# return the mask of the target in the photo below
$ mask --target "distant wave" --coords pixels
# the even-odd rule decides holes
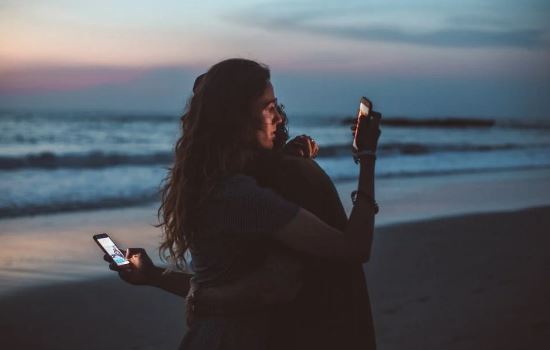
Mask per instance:
[[[0,156],[0,170],[12,170],[30,168],[50,169],[67,168],[94,169],[122,165],[152,165],[167,166],[173,159],[173,152],[160,152],[151,154],[133,155],[113,153],[93,152],[82,154],[69,154],[57,155],[51,151],[37,154],[32,154],[19,157]],[[528,149],[540,147],[550,147],[550,143],[530,144],[512,144],[512,143],[489,145],[455,144],[433,144],[411,143],[385,143],[378,146],[378,153],[383,156],[400,155],[417,155],[441,152],[485,152],[520,149]],[[336,144],[338,145],[320,146],[319,158],[329,158],[347,156],[351,153],[351,144]]]
[[[501,128],[524,129],[528,129],[549,130],[550,128],[550,121],[546,120],[544,121],[540,120],[536,121],[528,120],[524,120],[519,118],[517,119],[511,119],[501,120],[497,121],[496,126]]]
[[[170,123],[177,122],[182,115],[174,114],[150,113],[152,114],[137,113],[133,114],[129,113],[103,112],[63,112],[59,111],[55,112],[9,112],[0,110],[0,120],[4,120],[49,121],[57,121],[74,123],[89,122],[97,122],[122,123],[145,122],[155,123],[162,122],[166,122]]]
[[[446,128],[460,128],[483,127],[491,127],[495,125],[495,120],[491,119],[465,118],[425,118],[421,119],[413,118],[404,118],[395,117],[391,118],[381,118],[381,125],[385,126],[404,127],[423,127]],[[355,118],[346,118],[340,122],[347,125],[355,122]]]
[[[144,123],[161,123],[178,124],[182,114],[176,113],[171,114],[165,113],[138,113],[104,112],[72,112],[68,111],[44,112],[9,111],[0,109],[0,121],[12,120],[17,121],[61,122],[66,123],[101,122],[117,124],[129,124],[137,122]],[[550,120],[528,119],[520,116],[516,118],[446,117],[402,117],[397,116],[393,117],[384,117],[381,125],[400,127],[419,127],[452,128],[489,127],[493,126],[524,129],[550,129]],[[328,115],[321,116],[310,114],[297,114],[289,113],[289,120],[290,126],[300,125],[305,126],[323,126],[338,123],[348,125],[355,121],[355,117]]]
[[[113,153],[109,154],[101,152],[92,152],[84,154],[75,154],[57,155],[51,152],[45,152],[37,154],[33,154],[20,157],[12,157],[0,156],[0,170],[10,170],[24,168],[44,168],[48,169],[63,168],[99,168],[120,165],[147,165],[168,164],[173,158],[173,152],[162,152],[145,155],[130,155]]]
[[[390,155],[394,154],[409,155],[413,155],[426,154],[440,152],[484,152],[519,149],[527,149],[539,147],[550,147],[550,143],[538,144],[507,144],[483,145],[461,144],[433,144],[411,143],[386,143],[378,146],[378,153],[382,155]],[[350,154],[351,148],[350,144],[338,144],[320,148],[319,157],[338,157]]]
[[[440,128],[484,128],[493,127],[519,129],[542,129],[546,130],[550,129],[550,120],[536,120],[520,118],[496,119],[470,118],[453,118],[449,117],[435,118],[417,118],[395,117],[387,117],[381,119],[381,125],[389,127],[408,127],[413,128],[417,127]],[[348,125],[354,123],[356,119],[352,117],[347,117],[338,119],[341,124]]]
[[[128,207],[142,205],[158,201],[159,197],[157,193],[144,193],[131,197],[115,197],[99,198],[94,201],[71,201],[42,204],[13,205],[11,206],[0,206],[0,218],[28,216],[66,212],[101,209]]]
[[[159,201],[159,196],[157,191],[152,189],[148,191],[134,192],[133,196],[110,197],[106,196],[93,199],[88,201],[76,200],[71,200],[63,201],[57,200],[51,203],[32,203],[10,204],[0,205],[0,218],[16,217],[77,211],[130,207],[135,206],[151,204]],[[434,171],[430,170],[418,171],[402,171],[377,173],[377,179],[408,178],[430,176],[437,176],[482,173],[519,170],[540,169],[549,168],[549,165],[542,165],[538,166],[517,166],[462,169],[442,170]],[[333,182],[357,181],[357,175],[352,176],[332,176]]]
[[[522,170],[528,170],[545,169],[550,168],[550,165],[532,165],[528,166],[510,166],[496,167],[474,168],[451,169],[445,170],[434,170],[412,171],[400,171],[380,173],[375,174],[377,179],[409,178],[415,177],[438,176],[469,174],[486,173]],[[333,176],[332,179],[335,183],[339,182],[352,181],[357,180],[357,176],[342,175],[344,176]]]

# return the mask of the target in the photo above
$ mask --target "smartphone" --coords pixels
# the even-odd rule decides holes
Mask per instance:
[[[129,266],[130,262],[125,257],[123,253],[116,245],[112,240],[106,232],[101,234],[97,234],[93,236],[94,240],[103,251],[110,256],[112,260],[117,266],[117,267],[121,268]]]
[[[357,119],[356,125],[358,129],[361,124],[361,120],[367,120],[365,119],[369,116],[371,109],[372,111],[373,106],[371,101],[365,97],[361,97],[360,102]],[[354,136],[353,144],[353,148],[356,153],[359,149],[357,143],[357,129]]]

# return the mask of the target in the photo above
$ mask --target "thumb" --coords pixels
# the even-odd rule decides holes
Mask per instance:
[[[142,248],[128,248],[127,250],[127,254],[131,255],[144,253],[146,251]]]
[[[380,120],[382,117],[381,113],[374,111],[373,110],[370,114],[370,115],[374,121],[376,121],[378,124],[380,121]]]
[[[141,249],[137,248],[128,248],[126,251],[125,257],[128,259],[135,255],[139,255],[141,253]]]

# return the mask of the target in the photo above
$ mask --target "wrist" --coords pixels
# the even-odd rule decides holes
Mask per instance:
[[[160,287],[163,277],[164,269],[159,267],[153,266],[149,272],[147,273],[148,285],[156,287]]]
[[[364,151],[354,152],[353,155],[354,160],[356,164],[359,163],[365,162],[365,161],[369,162],[373,162],[377,159],[376,152],[377,151],[365,150]]]
[[[351,198],[352,202],[355,206],[358,200],[362,200],[369,204],[371,206],[374,213],[376,215],[379,211],[379,206],[374,197],[370,192],[362,190],[360,187],[359,189],[352,192],[351,194]]]
[[[361,157],[358,161],[360,171],[360,175],[361,174],[369,176],[374,176],[374,172],[375,168],[376,160],[368,157]]]
[[[358,156],[357,161],[358,163],[371,164],[375,163],[376,159],[377,159],[376,155],[364,155],[359,157]]]

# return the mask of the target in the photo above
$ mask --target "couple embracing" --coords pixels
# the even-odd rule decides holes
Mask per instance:
[[[314,141],[304,135],[287,143],[286,116],[275,95],[268,67],[247,59],[229,59],[216,64],[197,79],[181,125],[181,136],[176,144],[174,161],[164,184],[159,215],[163,236],[159,251],[178,267],[191,266],[193,274],[155,267],[143,249],[130,247],[125,254],[132,263],[132,268],[118,271],[121,278],[129,283],[155,286],[186,298],[189,328],[179,349],[375,349],[374,331],[367,288],[362,264],[369,259],[377,207],[374,197],[374,173],[380,114],[371,111],[354,128],[356,159],[361,167],[351,215],[347,217],[332,181],[313,159],[319,149]],[[191,254],[191,262],[186,261],[187,251]]]

